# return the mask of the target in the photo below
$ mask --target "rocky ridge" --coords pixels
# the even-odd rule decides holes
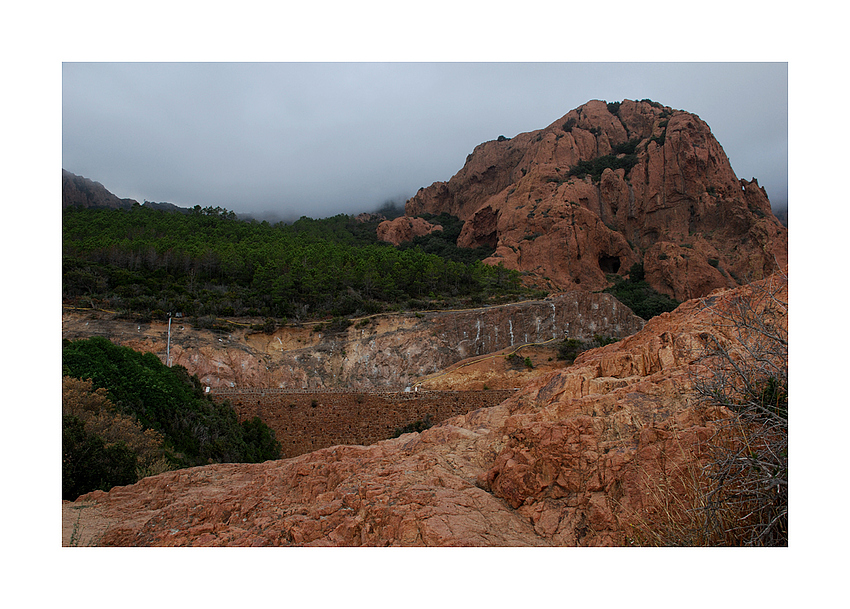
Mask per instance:
[[[294,389],[399,390],[464,359],[530,343],[538,343],[568,338],[588,339],[597,334],[618,337],[631,335],[645,323],[610,295],[574,291],[543,300],[457,311],[439,311],[377,316],[357,320],[342,332],[310,325],[280,327],[272,333],[252,331],[249,324],[229,324],[228,332],[196,331],[185,321],[172,319],[170,353],[172,364],[184,366],[208,387],[268,387]],[[167,322],[154,322],[147,324],[119,320],[108,314],[67,310],[63,315],[63,338],[73,340],[99,335],[139,351],[155,353],[165,362],[168,338]]]
[[[408,217],[446,212],[466,221],[457,244],[462,247],[491,246],[497,250],[486,262],[525,272],[527,282],[552,290],[580,288],[597,291],[611,284],[606,274],[627,274],[633,263],[643,262],[647,280],[654,289],[680,300],[702,296],[719,287],[731,287],[764,277],[787,264],[787,230],[772,213],[767,193],[756,181],[738,180],[726,155],[705,122],[692,113],[671,109],[655,102],[626,100],[611,105],[596,99],[576,108],[543,129],[487,142],[476,147],[463,166],[448,182],[437,182],[419,192],[406,203],[405,212]]]
[[[701,347],[713,338],[734,345],[734,336],[717,318],[734,300],[769,282],[787,297],[786,277],[774,275],[757,285],[716,291],[707,297],[686,302],[675,311],[653,318],[637,333],[617,343],[582,354],[571,367],[539,377],[500,405],[453,418],[431,429],[368,446],[334,446],[294,458],[260,464],[220,464],[164,473],[128,486],[90,493],[73,502],[63,502],[63,543],[133,546],[230,545],[257,546],[270,545],[467,546],[625,545],[632,526],[658,516],[656,493],[660,487],[674,490],[683,473],[699,458],[712,431],[711,420],[723,414],[699,406],[690,390]],[[787,320],[787,309],[774,312]]]
[[[122,199],[111,193],[102,184],[62,169],[62,207],[74,206],[85,207],[104,207],[118,209],[126,209],[139,202],[132,199]]]

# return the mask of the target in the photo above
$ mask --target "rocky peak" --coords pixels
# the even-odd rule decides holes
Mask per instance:
[[[635,262],[645,262],[647,280],[656,290],[682,300],[703,295],[716,288],[729,287],[763,277],[787,263],[787,231],[772,214],[767,194],[756,182],[737,179],[726,155],[707,124],[696,115],[646,100],[609,103],[593,100],[567,113],[544,129],[486,142],[476,147],[460,171],[447,182],[437,182],[419,192],[405,204],[406,216],[447,212],[467,222],[457,242],[461,247],[494,246],[497,252],[485,262],[523,271],[528,281],[557,291],[574,287],[596,290],[609,286],[608,273],[626,274]],[[675,260],[670,259],[670,247],[687,249]]]
[[[121,199],[110,192],[101,184],[63,169],[62,174],[62,207],[74,206],[87,207],[129,208],[138,202],[132,199]]]

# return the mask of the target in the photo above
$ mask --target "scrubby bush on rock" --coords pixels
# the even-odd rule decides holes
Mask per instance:
[[[233,408],[227,402],[217,403],[203,392],[197,376],[190,376],[182,366],[166,367],[155,355],[117,346],[101,336],[72,342],[63,347],[63,374],[79,381],[67,380],[63,389],[63,414],[82,425],[82,433],[74,421],[67,421],[70,454],[63,456],[63,470],[84,482],[68,482],[75,490],[98,483],[80,492],[101,488],[105,480],[121,479],[123,484],[134,482],[136,477],[169,469],[218,462],[258,462],[279,457],[280,448],[271,429],[258,419],[240,424]],[[121,476],[100,477],[96,480],[79,476],[77,463],[87,452],[97,455],[95,462],[100,463],[108,456],[119,458]],[[133,457],[134,480],[123,476],[125,453],[115,447],[120,445]],[[70,460],[66,467],[65,456]]]

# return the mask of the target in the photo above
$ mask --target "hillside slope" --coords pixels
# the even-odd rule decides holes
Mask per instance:
[[[370,446],[336,446],[289,459],[258,464],[211,465],[161,474],[106,493],[98,491],[63,504],[63,543],[148,546],[219,545],[458,546],[624,545],[631,525],[653,515],[654,492],[684,470],[712,434],[710,418],[719,414],[697,406],[691,388],[701,347],[713,339],[734,345],[735,335],[716,320],[739,296],[747,297],[756,287],[770,285],[788,298],[785,276],[774,276],[757,285],[723,291],[684,303],[676,311],[651,319],[640,332],[620,342],[582,354],[572,367],[540,377],[502,404],[454,418],[421,433],[408,434]],[[780,321],[787,320],[787,308],[773,311]]]

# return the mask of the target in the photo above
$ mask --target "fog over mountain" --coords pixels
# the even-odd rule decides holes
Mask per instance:
[[[269,220],[315,217],[374,210],[391,200],[401,205],[420,188],[450,178],[463,166],[466,156],[481,142],[543,128],[588,100],[649,99],[697,114],[710,125],[740,178],[757,178],[777,209],[788,205],[788,66],[781,63],[64,63],[62,69],[62,168],[96,181],[119,197],[173,203],[180,206],[218,206]]]

